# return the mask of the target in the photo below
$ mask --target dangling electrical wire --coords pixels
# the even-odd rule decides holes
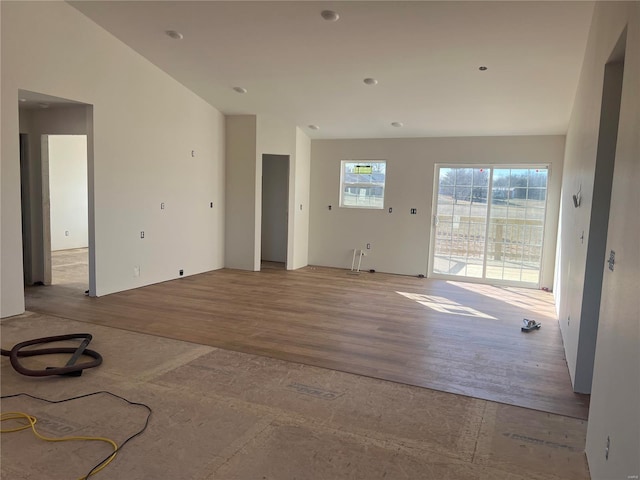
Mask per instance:
[[[52,404],[62,403],[80,399],[96,395],[103,394],[117,398],[131,405],[145,408],[148,412],[144,426],[137,432],[129,437],[119,446],[113,440],[102,437],[87,437],[79,436],[52,438],[41,435],[36,428],[37,419],[30,415],[20,412],[12,412],[2,413],[0,417],[0,422],[15,420],[26,420],[27,423],[22,423],[17,427],[4,430],[0,430],[0,433],[8,433],[15,432],[27,429],[31,429],[36,436],[42,440],[51,442],[74,441],[101,441],[109,444],[113,447],[113,451],[97,464],[85,475],[78,480],[85,480],[104,469],[116,456],[129,441],[143,433],[148,426],[150,418],[152,414],[152,409],[146,404],[131,401],[116,394],[106,391],[96,392],[60,400],[50,400],[25,393],[1,396],[0,399],[5,399],[24,396],[40,401]]]
[[[10,433],[25,430],[30,428],[36,437],[44,441],[51,442],[84,441],[100,441],[110,444],[113,448],[113,452],[104,462],[100,464],[99,468],[92,470],[93,474],[97,473],[106,467],[115,457],[118,450],[118,446],[113,440],[103,437],[78,436],[58,437],[47,437],[39,433],[36,428],[37,418],[22,412],[8,412],[0,414],[0,422],[15,420],[27,420],[27,424],[22,423],[19,427],[8,429],[1,429],[0,433]],[[87,479],[87,475],[79,478],[79,480]]]

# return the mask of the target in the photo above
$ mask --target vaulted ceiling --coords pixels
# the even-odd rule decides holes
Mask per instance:
[[[76,1],[73,6],[225,114],[272,114],[297,124],[313,138],[346,138],[565,134],[582,63],[593,6],[592,2],[484,2],[359,1],[337,2],[294,1],[194,1]],[[340,19],[328,22],[320,14],[325,10],[335,11]],[[184,38],[175,40],[165,33],[172,29]],[[365,77],[377,80],[375,85],[364,84]],[[234,87],[246,88],[246,93],[235,92]]]

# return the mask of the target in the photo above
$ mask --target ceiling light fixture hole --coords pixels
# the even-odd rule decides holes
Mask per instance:
[[[238,93],[243,94],[247,93],[247,89],[242,87],[236,86],[232,88],[234,89],[233,90]]]
[[[182,40],[184,37],[184,35],[174,30],[169,30],[165,31],[166,35],[175,40]]]
[[[393,122],[392,121],[391,126],[398,128],[399,128],[403,126],[403,123],[401,122]]]
[[[308,124],[308,128],[312,130],[319,130],[320,128],[319,126],[314,124],[310,124],[309,126]]]
[[[367,85],[374,85],[378,84],[378,82],[375,78],[371,78],[369,77],[367,78],[366,78],[362,81]]]
[[[325,10],[321,12],[321,14],[322,18],[327,21],[332,21],[332,22],[336,21],[340,18],[338,13],[334,11],[330,10]]]
[[[488,67],[484,66],[480,66],[479,69],[480,71],[484,71],[488,70]]]

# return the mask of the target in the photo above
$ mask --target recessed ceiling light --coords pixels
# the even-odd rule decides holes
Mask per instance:
[[[175,40],[182,40],[184,37],[184,35],[174,30],[169,30],[165,31],[166,35]]]
[[[488,67],[484,66],[480,66],[479,69],[480,71],[484,71],[488,70]]]
[[[310,124],[309,126],[308,124],[308,128],[312,130],[319,130],[320,128],[319,126],[314,124]]]
[[[331,21],[333,22],[338,20],[340,15],[336,12],[331,10],[325,10],[321,12],[321,17],[327,21]]]
[[[366,78],[362,81],[367,85],[375,85],[379,82],[376,79],[372,78]]]
[[[391,126],[398,128],[403,126],[403,123],[401,122],[393,122],[392,121]]]
[[[247,93],[247,89],[242,87],[236,86],[232,88],[234,89],[233,90],[238,93],[243,94]]]

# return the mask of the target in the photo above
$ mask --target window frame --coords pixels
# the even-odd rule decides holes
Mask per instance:
[[[552,165],[548,163],[460,163],[436,163],[434,167],[433,183],[432,216],[433,222],[431,227],[427,276],[433,278],[474,283],[533,288],[541,288],[545,266],[545,258],[549,255],[548,250],[550,240],[547,236],[548,226],[547,219],[549,214],[552,177]],[[523,244],[525,247],[541,247],[539,273],[537,282],[523,280],[521,275],[520,280],[506,279],[503,274],[502,278],[491,277],[486,275],[487,255],[487,248],[486,239],[490,238],[491,218],[492,209],[495,205],[492,198],[495,190],[494,186],[494,170],[525,170],[546,169],[545,195],[542,222],[540,234],[541,241],[540,245],[531,243]],[[487,199],[488,208],[485,215],[487,220],[485,227],[483,258],[483,271],[480,277],[435,272],[436,239],[438,226],[438,212],[440,188],[440,169],[455,169],[463,168],[470,169],[477,169],[482,168],[491,170],[487,194],[491,195]],[[541,187],[533,186],[526,189],[537,190]]]
[[[387,159],[350,159],[348,160],[341,160],[340,165],[339,205],[339,208],[376,210],[382,210],[384,209],[387,173]],[[381,198],[382,202],[380,206],[376,205],[366,204],[355,205],[345,204],[345,186],[350,184],[345,184],[346,166],[349,164],[362,164],[359,166],[367,166],[375,164],[384,164],[384,180],[381,186],[382,190]],[[372,182],[369,184],[373,187],[380,187],[380,185]],[[373,196],[367,195],[367,198],[376,198],[379,196]]]

